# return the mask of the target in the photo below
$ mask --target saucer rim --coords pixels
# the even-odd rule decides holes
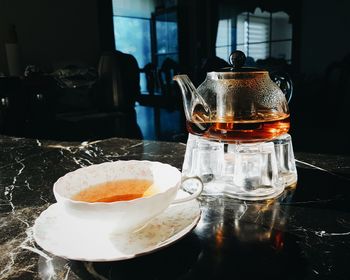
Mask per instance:
[[[42,242],[40,240],[42,239],[37,237],[38,224],[38,220],[43,218],[44,213],[50,211],[50,208],[57,207],[59,203],[54,203],[44,210],[40,214],[36,219],[32,228],[33,232],[33,238],[37,245],[47,252],[55,256],[70,260],[78,261],[101,262],[106,262],[126,260],[144,256],[168,247],[172,244],[182,239],[188,234],[196,227],[200,220],[202,215],[202,209],[201,211],[199,200],[193,200],[197,205],[199,210],[192,222],[187,226],[180,231],[158,244],[151,246],[140,252],[135,254],[124,254],[114,258],[90,258],[82,257],[77,255],[71,256],[68,254],[56,254],[52,248],[46,249]],[[171,207],[176,207],[176,205],[170,205],[165,211]]]

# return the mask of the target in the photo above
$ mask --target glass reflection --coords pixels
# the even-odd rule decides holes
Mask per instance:
[[[232,274],[232,279],[252,279],[256,277],[260,279],[275,279],[279,275],[289,275],[291,279],[302,279],[307,266],[297,237],[288,233],[287,228],[290,221],[288,202],[292,197],[296,188],[289,188],[279,198],[258,202],[247,202],[219,196],[215,201],[211,197],[202,199],[203,209],[202,220],[195,230],[196,234],[205,240],[205,245],[196,265],[191,272],[191,277],[198,279],[210,279],[209,275],[215,275],[215,279]],[[299,267],[294,271],[292,267]]]

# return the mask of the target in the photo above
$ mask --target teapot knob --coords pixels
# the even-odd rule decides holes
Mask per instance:
[[[237,50],[233,52],[232,52],[229,57],[229,61],[233,68],[237,69],[242,67],[245,63],[246,59],[246,56],[243,51]]]

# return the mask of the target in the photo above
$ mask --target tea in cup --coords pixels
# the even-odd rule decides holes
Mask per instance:
[[[132,232],[142,227],[172,204],[184,202],[194,199],[199,196],[203,188],[203,184],[199,178],[195,177],[182,178],[180,171],[171,165],[158,162],[130,160],[126,161],[107,162],[78,169],[63,176],[56,181],[53,188],[55,198],[68,219],[74,219],[83,226],[91,228],[97,228],[103,231],[118,233]],[[191,180],[196,186],[196,191],[190,195],[180,199],[174,199],[185,180],[188,184]]]

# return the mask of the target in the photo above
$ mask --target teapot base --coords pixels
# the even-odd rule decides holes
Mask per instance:
[[[285,188],[296,184],[297,180],[297,174],[291,136],[287,133],[271,141],[245,144],[236,144],[212,141],[190,133],[188,137],[187,146],[182,170],[183,176],[197,176],[201,178],[204,184],[203,195],[224,195],[243,200],[264,200],[273,198],[279,196]]]

